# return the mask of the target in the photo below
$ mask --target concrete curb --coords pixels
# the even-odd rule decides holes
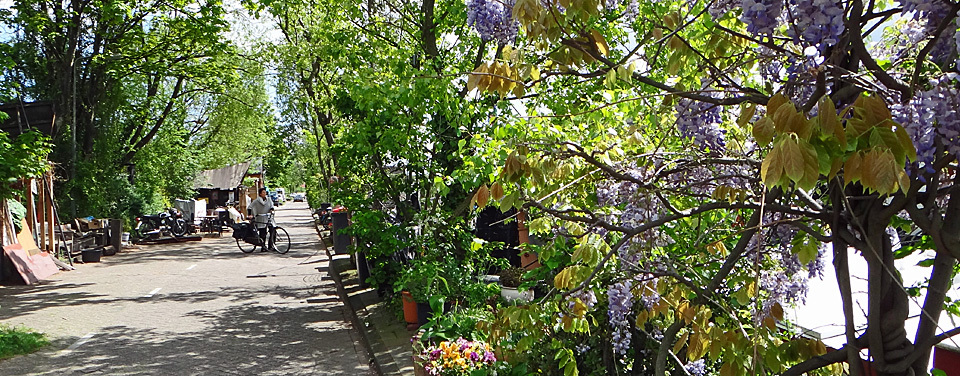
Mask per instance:
[[[376,375],[383,376],[384,374],[380,366],[380,364],[370,343],[368,329],[359,318],[352,304],[344,286],[341,276],[344,261],[342,257],[335,257],[327,246],[326,241],[321,234],[320,238],[321,243],[328,258],[327,273],[334,281],[338,295],[349,313],[352,324],[359,332],[362,345],[367,353],[368,359],[371,369]],[[346,264],[349,265],[349,255],[346,259]]]

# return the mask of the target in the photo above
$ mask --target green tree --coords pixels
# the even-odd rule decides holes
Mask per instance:
[[[868,348],[873,367],[881,375],[926,374],[932,345],[959,332],[960,328],[937,328],[942,311],[956,309],[944,296],[956,267],[955,190],[956,75],[956,37],[956,3],[937,3],[911,14],[913,3],[811,2],[744,2],[745,10],[730,2],[556,1],[520,0],[504,10],[499,2],[471,1],[475,27],[483,38],[499,41],[498,53],[468,76],[470,89],[521,103],[517,114],[501,120],[493,134],[476,136],[471,146],[491,145],[472,165],[497,164],[500,173],[476,194],[477,202],[524,207],[535,219],[530,228],[552,242],[540,249],[541,262],[564,267],[553,281],[563,296],[534,310],[548,326],[559,311],[566,319],[551,331],[576,336],[599,328],[616,340],[582,357],[574,357],[572,343],[520,341],[517,351],[537,348],[557,352],[547,360],[575,375],[578,362],[602,358],[604,369],[626,369],[658,375],[707,368],[724,375],[779,373],[796,376],[847,361],[854,374],[863,374],[859,352]],[[806,269],[816,274],[828,249],[831,244],[845,318],[846,343],[839,351],[825,354],[822,344],[783,335],[774,323],[783,319],[783,307],[798,300]],[[904,286],[893,260],[923,249],[936,249],[925,291],[919,329],[908,335],[904,327],[913,286]],[[857,250],[869,267],[866,329],[855,326],[847,247]],[[890,232],[921,234],[920,241],[895,248]],[[585,293],[594,293],[602,303],[587,310]],[[886,33],[872,45],[867,36],[879,28]],[[515,23],[521,28],[519,37],[503,32]],[[888,17],[906,11],[905,16],[893,22]]]
[[[55,160],[65,170],[57,172],[66,178],[61,200],[68,204],[63,206],[79,214],[116,215],[107,199],[94,198],[89,195],[124,184],[118,174],[126,172],[137,160],[138,154],[161,134],[184,136],[177,131],[198,115],[189,109],[191,102],[206,94],[222,94],[226,85],[235,78],[236,64],[227,57],[233,54],[233,48],[221,38],[227,27],[220,2],[199,1],[150,2],[128,1],[96,2],[82,0],[68,2],[34,1],[15,1],[12,9],[4,13],[4,23],[14,31],[10,50],[17,65],[4,74],[4,79],[16,83],[22,99],[51,100],[58,109]],[[100,201],[105,205],[75,206],[86,200]],[[153,166],[139,166],[145,172]]]

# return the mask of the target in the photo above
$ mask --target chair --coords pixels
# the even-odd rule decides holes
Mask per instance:
[[[229,211],[225,210],[216,212],[218,213],[217,220],[217,225],[218,231],[222,236],[223,227],[228,225],[228,227],[232,224],[232,220],[231,220]]]

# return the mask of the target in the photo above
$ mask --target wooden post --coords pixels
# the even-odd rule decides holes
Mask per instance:
[[[518,232],[519,244],[525,244],[529,243],[529,231],[525,224],[526,217],[525,215],[525,211],[521,210],[517,213]]]
[[[48,199],[47,205],[48,224],[47,229],[48,227],[48,246],[47,250],[52,253],[56,253],[55,230],[56,222],[53,207],[53,178],[52,173],[47,172],[47,176],[49,179],[45,181],[48,189],[47,199]]]
[[[36,222],[35,203],[35,199],[33,193],[33,189],[35,181],[32,177],[25,182],[26,189],[25,190],[26,205],[27,213],[27,221],[30,228],[31,233],[36,234]]]
[[[523,244],[529,244],[529,230],[525,224],[526,220],[525,211],[521,210],[517,214],[518,237],[519,242],[521,245],[521,249],[523,249]],[[530,252],[524,251],[521,254],[521,265],[527,270],[531,270],[541,266],[538,260],[537,254]]]
[[[38,225],[36,232],[38,249],[44,249],[44,244],[46,239],[45,232],[46,211],[46,197],[47,193],[45,187],[45,183],[41,177],[38,191],[37,208],[37,215],[36,220]]]

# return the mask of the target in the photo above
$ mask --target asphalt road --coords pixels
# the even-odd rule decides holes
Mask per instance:
[[[0,286],[0,324],[28,327],[48,333],[54,344],[37,353],[0,361],[0,375],[371,375],[367,355],[337,296],[334,282],[327,277],[327,257],[312,226],[309,212],[305,203],[288,203],[277,210],[277,222],[289,231],[293,245],[289,253],[241,253],[229,232],[222,238],[206,238],[199,242],[145,246],[103,258],[101,263],[77,264],[77,271],[61,272],[39,286]]]

